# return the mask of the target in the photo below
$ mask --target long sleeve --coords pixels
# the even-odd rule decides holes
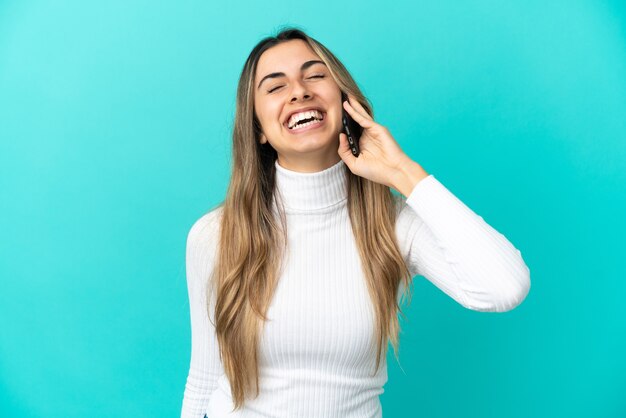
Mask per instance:
[[[215,216],[216,212],[210,212],[196,221],[189,231],[186,246],[186,268],[191,326],[191,360],[182,403],[181,418],[203,418],[208,406],[210,396],[217,386],[217,379],[223,372],[217,341],[214,328],[207,315],[206,300],[206,287],[210,267],[213,261],[216,236],[215,232],[216,221]]]
[[[402,245],[408,254],[407,259],[411,274],[423,276],[464,307],[478,311],[504,312],[513,309],[524,300],[530,289],[530,272],[521,255],[508,239],[488,224],[461,201],[431,174],[418,183],[407,198],[399,197],[399,215],[395,226]]]

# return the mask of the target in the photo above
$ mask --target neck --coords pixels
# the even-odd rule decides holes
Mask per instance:
[[[334,165],[341,160],[341,159],[334,148],[332,151],[325,156],[317,155],[310,153],[306,155],[278,155],[277,164],[288,170],[297,172],[308,173],[312,173],[322,171]]]
[[[288,169],[280,165],[277,160],[275,161],[276,173],[276,189],[284,205],[286,212],[299,211],[316,211],[333,206],[347,199],[347,175],[345,163],[341,159],[325,170],[313,172],[301,172]]]

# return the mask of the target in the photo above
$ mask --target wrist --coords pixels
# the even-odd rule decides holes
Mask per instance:
[[[406,162],[402,163],[398,168],[393,187],[395,189],[407,198],[418,183],[430,174],[424,170],[421,165],[409,158]]]

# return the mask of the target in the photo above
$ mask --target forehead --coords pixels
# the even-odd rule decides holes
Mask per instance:
[[[255,75],[257,79],[265,74],[276,71],[287,72],[292,70],[299,71],[300,65],[308,60],[321,58],[311,49],[307,43],[299,39],[295,39],[274,46],[263,52],[257,64],[257,69]]]

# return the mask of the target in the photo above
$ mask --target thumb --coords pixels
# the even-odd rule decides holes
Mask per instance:
[[[350,167],[356,157],[352,153],[347,140],[347,135],[344,133],[340,133],[339,138],[339,144],[338,153],[342,160]]]

